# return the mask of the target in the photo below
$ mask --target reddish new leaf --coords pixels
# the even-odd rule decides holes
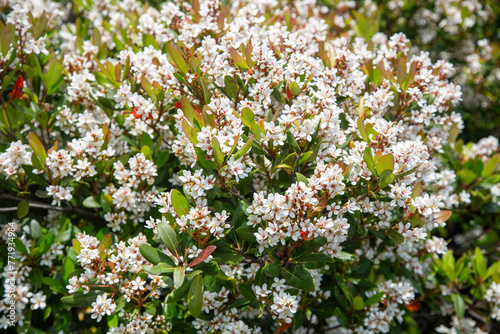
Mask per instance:
[[[188,266],[191,267],[198,265],[210,256],[212,252],[216,249],[216,246],[212,245],[207,247],[203,250],[190,262]]]
[[[292,322],[288,323],[283,323],[278,329],[278,333],[282,333],[283,332],[293,325],[293,319]]]
[[[24,79],[19,75],[14,86],[14,88],[12,92],[10,94],[10,98],[9,102],[17,98],[20,98],[22,95],[22,91],[24,83]]]

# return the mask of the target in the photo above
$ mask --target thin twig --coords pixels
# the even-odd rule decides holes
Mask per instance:
[[[17,207],[9,207],[5,208],[0,208],[0,212],[6,212],[17,211]]]
[[[10,200],[19,202],[23,201],[27,201],[30,208],[33,208],[45,210],[52,210],[70,213],[71,214],[75,214],[82,217],[87,218],[99,223],[105,223],[105,220],[101,217],[90,212],[86,210],[71,206],[62,207],[50,205],[51,204],[31,200],[27,200],[22,198],[7,194],[3,193],[0,193],[0,199]],[[15,207],[9,207],[7,208],[0,208],[0,212],[14,211],[18,209]]]

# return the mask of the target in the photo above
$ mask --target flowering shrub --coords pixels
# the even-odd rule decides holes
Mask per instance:
[[[332,14],[324,17],[335,29],[349,33],[354,26],[355,32],[369,38],[377,38],[377,27],[387,34],[403,32],[412,40],[416,49],[428,51],[432,60],[446,59],[454,64],[454,70],[451,79],[462,86],[463,100],[456,108],[463,115],[466,125],[463,135],[465,138],[477,140],[484,136],[485,132],[499,136],[500,118],[498,112],[500,105],[499,99],[500,63],[498,37],[500,7],[497,1],[457,0],[421,1],[341,1],[331,0],[326,2]],[[475,117],[480,113],[484,117]]]
[[[499,140],[492,136],[467,145],[456,138],[465,125],[454,109],[462,100],[461,87],[449,80],[454,66],[443,59],[433,62],[426,52],[413,52],[405,34],[367,36],[362,31],[345,33],[326,23],[327,8],[296,0],[292,6],[273,1],[227,3],[211,0],[163,4],[159,10],[133,1],[90,3],[75,0],[69,20],[66,6],[46,1],[43,12],[33,3],[11,4],[2,18],[0,48],[2,154],[0,158],[3,245],[10,253],[2,257],[4,283],[0,325],[6,329],[15,325],[18,332],[201,333],[390,333],[427,331],[484,333],[496,328],[500,312],[498,237],[500,195]]]

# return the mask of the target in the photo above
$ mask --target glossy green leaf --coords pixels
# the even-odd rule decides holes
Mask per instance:
[[[171,265],[173,265],[174,264],[172,260],[164,253],[148,244],[144,243],[139,246],[139,250],[141,254],[146,260],[154,265],[156,265],[162,262],[165,262]]]
[[[43,165],[45,163],[47,157],[47,154],[45,149],[43,145],[38,138],[34,133],[30,132],[28,135],[28,138],[29,144],[33,151],[35,155],[39,158]]]
[[[403,244],[405,241],[405,239],[403,235],[397,231],[391,228],[389,230],[388,228],[387,234],[394,242],[396,244]]]
[[[373,157],[370,147],[366,147],[364,153],[364,160],[366,164],[370,171],[371,171],[372,175],[377,176],[377,173],[374,160]]]
[[[292,82],[289,84],[289,88],[293,95],[295,96],[299,94],[301,90],[300,89],[300,88],[296,82]]]
[[[366,132],[365,125],[364,127],[363,120],[360,118],[358,118],[357,121],[358,129],[362,138],[364,141],[369,143],[370,141]]]
[[[174,288],[179,288],[182,284],[184,280],[185,276],[185,268],[183,267],[175,267],[173,273]]]
[[[97,199],[92,196],[88,196],[82,203],[82,205],[87,208],[101,208],[101,204],[100,203]]]
[[[181,256],[179,248],[179,242],[175,230],[171,227],[165,222],[161,221],[163,222],[158,223],[157,227],[160,237],[171,253],[177,257],[178,259]]]
[[[242,109],[241,114],[241,118],[244,125],[250,128],[255,122],[255,116],[253,112],[250,108],[246,107]]]
[[[190,287],[188,295],[188,308],[191,314],[196,317],[201,313],[203,306],[203,277],[199,273],[193,280]]]
[[[379,175],[380,174],[386,170],[390,170],[392,173],[394,170],[394,158],[392,154],[387,154],[382,156],[378,159],[378,160],[376,164],[376,169]]]
[[[313,254],[309,254],[302,257],[301,257],[295,261],[294,262],[299,265],[303,265],[305,268],[312,269],[318,269],[322,268],[328,263],[332,262],[332,258],[330,256],[323,253],[315,253]]]
[[[236,232],[241,238],[242,239],[246,241],[255,242],[256,240],[255,233],[257,233],[257,230],[247,225],[241,225],[236,231]]]
[[[215,157],[215,160],[218,166],[222,166],[222,165],[224,161],[224,156],[221,150],[220,144],[219,143],[216,137],[214,136],[211,141],[212,145],[213,156]]]
[[[310,272],[307,270],[297,266],[291,268],[283,268],[283,275],[287,283],[293,287],[306,291],[315,291],[314,279]]]
[[[249,139],[234,155],[234,160],[237,160],[243,156],[249,151],[252,146],[254,140],[254,136],[252,135]]]
[[[175,189],[173,189],[171,194],[171,198],[174,209],[178,216],[183,216],[189,213],[190,209],[190,206],[187,200],[182,193]]]
[[[377,303],[381,301],[383,296],[385,295],[385,292],[379,292],[374,295],[370,297],[364,301],[365,306],[369,306]]]
[[[391,170],[386,169],[380,174],[379,181],[379,185],[380,189],[382,189],[386,187],[394,181],[394,175]]]
[[[270,258],[268,259],[267,259],[264,265],[263,270],[269,277],[275,277],[279,276],[282,272],[282,266],[280,260],[277,258]]]
[[[171,58],[172,56],[173,61],[179,70],[184,74],[188,73],[188,67],[184,59],[179,51],[171,44],[170,43],[168,47]]]
[[[241,283],[237,286],[239,287],[239,291],[245,298],[251,302],[256,302],[257,300],[257,298],[254,291],[249,284]]]
[[[197,155],[198,161],[198,162],[201,166],[202,167],[209,170],[213,170],[217,169],[217,167],[215,163],[207,159],[207,153],[199,148],[197,147],[195,147],[195,151]]]

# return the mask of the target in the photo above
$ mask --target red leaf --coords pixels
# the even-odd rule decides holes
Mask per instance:
[[[190,262],[188,266],[191,267],[195,266],[199,264],[205,260],[216,248],[216,246],[212,245],[207,247],[203,250]]]
[[[287,329],[292,326],[293,322],[293,319],[292,322],[291,322],[287,324],[288,323],[283,323],[283,325],[281,325],[278,329],[278,333],[282,333],[283,332]]]
[[[181,108],[181,104],[179,100],[175,105],[176,108],[180,109]]]
[[[11,101],[22,96],[22,91],[24,83],[24,79],[19,75],[17,79],[13,90],[10,94],[10,100],[8,101]]]

